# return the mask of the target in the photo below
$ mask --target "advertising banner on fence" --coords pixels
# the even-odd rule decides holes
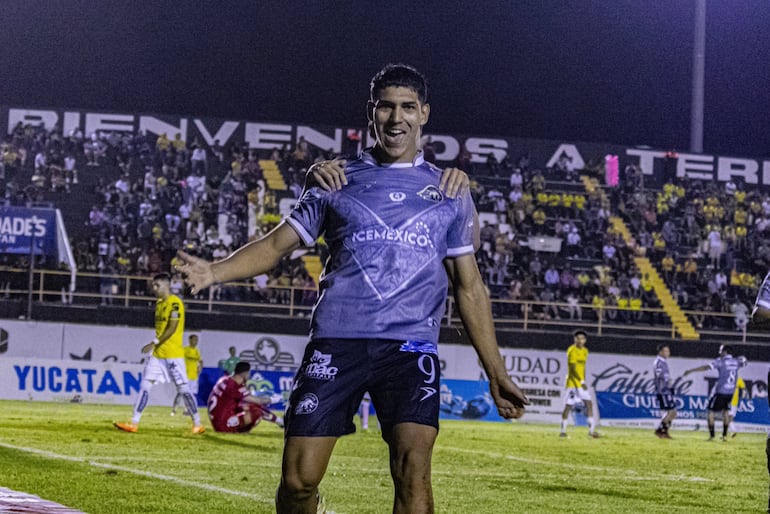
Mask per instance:
[[[18,358],[0,358],[0,398],[13,400],[104,403],[117,404],[133,404],[141,381],[142,366],[133,364]],[[170,407],[176,394],[175,388],[171,383],[155,386],[150,397],[150,405],[166,405]]]
[[[39,359],[54,360],[63,369],[112,364],[141,365],[145,357],[139,350],[153,335],[152,329],[0,320],[0,362],[4,356],[20,365]],[[295,371],[300,364],[307,338],[303,336],[215,331],[198,331],[205,371],[200,380],[199,402],[204,403],[211,388],[222,372],[218,367],[220,361],[228,357],[231,346],[240,359],[249,362],[259,376],[255,379],[266,393],[286,400]],[[596,404],[603,425],[653,427],[661,415],[653,385],[653,356],[589,353],[586,380]],[[559,424],[563,407],[567,344],[564,351],[547,351],[507,348],[500,350],[506,370],[532,401],[523,421]],[[486,376],[472,347],[458,345],[439,345],[441,373],[441,406],[443,418],[501,421],[489,396]],[[704,427],[707,398],[716,380],[716,372],[702,372],[683,377],[684,370],[710,363],[708,359],[681,359],[674,356],[669,361],[679,414],[674,427]],[[746,384],[745,396],[740,400],[736,420],[744,430],[764,430],[770,423],[767,402],[767,362],[750,362],[739,372]],[[47,384],[60,379],[58,370],[49,376],[30,368],[28,377],[49,378]],[[32,390],[35,399],[43,399],[40,393],[51,390],[41,386],[41,391]],[[94,399],[111,398],[108,391],[102,395],[90,393]],[[19,378],[25,376],[22,369],[6,376]],[[285,405],[280,403],[273,407],[281,410]],[[15,399],[21,391],[13,390]],[[6,398],[3,388],[0,398]]]
[[[653,382],[653,357],[597,354],[589,357],[589,383],[594,389],[603,425],[653,427],[664,413],[658,404]],[[708,371],[682,376],[685,370],[711,363],[709,359],[698,360],[670,358],[669,363],[678,414],[674,423],[675,427],[696,429],[705,427],[708,398],[716,382],[717,371]],[[735,422],[744,430],[765,430],[770,421],[767,400],[768,389],[767,380],[768,363],[750,363],[738,372],[746,385],[745,396],[739,400]]]
[[[32,208],[13,206],[0,206],[0,253],[23,254],[28,255],[32,252],[38,255],[58,256],[56,214],[55,209]]]

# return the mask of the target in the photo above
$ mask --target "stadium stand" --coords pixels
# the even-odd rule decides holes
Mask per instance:
[[[697,339],[699,330],[741,330],[740,319],[770,261],[770,247],[761,236],[770,228],[770,200],[767,194],[729,182],[722,187],[693,180],[664,184],[661,190],[645,189],[640,171],[630,165],[613,188],[604,184],[603,161],[589,162],[583,170],[574,169],[569,160],[561,159],[549,170],[521,155],[514,165],[508,158],[474,166],[464,148],[455,164],[470,171],[472,193],[480,211],[482,248],[476,256],[499,322],[522,320],[568,326],[574,322],[654,326],[671,324],[682,339]],[[313,162],[330,156],[301,140],[294,146],[259,152],[233,144],[205,148],[196,141],[184,142],[180,137],[137,133],[64,134],[32,126],[17,126],[2,142],[3,199],[11,205],[50,204],[61,209],[71,237],[79,274],[78,291],[93,295],[82,301],[112,305],[122,295],[149,296],[144,278],[169,267],[179,247],[209,258],[222,257],[250,239],[270,230],[280,219],[280,200],[299,197],[306,170]],[[273,276],[258,278],[242,286],[225,285],[213,291],[210,300],[229,302],[255,301],[273,305],[312,305],[324,251],[322,246],[298,258],[285,260]],[[1,264],[7,269],[26,269],[29,258],[4,255]],[[24,289],[20,278],[0,283],[5,291]],[[35,267],[46,270],[47,263],[40,262]],[[434,154],[429,142],[425,155]]]

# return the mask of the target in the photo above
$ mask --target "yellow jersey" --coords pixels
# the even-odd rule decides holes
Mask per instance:
[[[746,388],[745,381],[739,376],[736,382],[736,387],[731,400],[731,405],[737,407],[739,404],[741,391]]]
[[[183,335],[185,323],[184,306],[180,298],[174,294],[165,299],[157,299],[155,314],[155,325],[156,337],[160,338],[166,329],[171,320],[177,320],[177,325],[175,330],[171,337],[153,351],[153,356],[161,359],[180,358],[184,358],[184,348]]]
[[[566,380],[566,388],[577,388],[582,387],[582,383],[585,379],[585,369],[588,353],[587,347],[579,348],[574,344],[568,348],[567,353],[568,374]]]
[[[201,355],[199,349],[196,347],[184,346],[184,355],[186,367],[186,371],[188,380],[197,380],[199,375],[199,369],[198,365],[201,360]]]

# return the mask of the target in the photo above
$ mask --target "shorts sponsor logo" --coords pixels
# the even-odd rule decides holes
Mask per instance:
[[[312,393],[308,393],[302,396],[296,407],[293,412],[297,415],[310,414],[314,412],[318,407],[319,401],[316,395]]]
[[[316,350],[315,350],[305,371],[305,377],[323,380],[334,380],[339,370],[337,367],[331,366],[331,362],[332,358],[331,354],[324,354]]]

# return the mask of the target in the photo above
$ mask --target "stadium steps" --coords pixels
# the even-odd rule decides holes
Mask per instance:
[[[653,284],[653,289],[660,302],[662,307],[671,320],[675,330],[683,340],[700,340],[700,335],[681,309],[655,267],[646,257],[635,257],[634,261],[642,276],[646,274]],[[636,242],[628,227],[620,217],[612,216],[608,219],[612,227],[624,240],[629,247],[635,246]],[[581,180],[587,192],[591,193],[598,190],[603,204],[610,205],[609,201],[604,190],[600,187],[597,179],[582,175]]]
[[[700,335],[680,307],[654,265],[650,261],[647,257],[634,257],[634,261],[642,277],[647,276],[651,282],[656,295],[660,301],[662,307],[671,320],[676,331],[683,340],[700,340]],[[627,226],[621,218],[614,216],[610,216],[610,222],[614,230],[622,236],[628,245],[635,244],[634,239]]]
[[[316,284],[318,284],[319,280],[323,267],[320,257],[318,255],[310,254],[306,254],[302,256],[302,260],[306,270],[311,277],[312,277]]]
[[[259,164],[262,170],[268,189],[275,190],[285,191],[288,189],[277,163],[273,160],[259,160]]]

